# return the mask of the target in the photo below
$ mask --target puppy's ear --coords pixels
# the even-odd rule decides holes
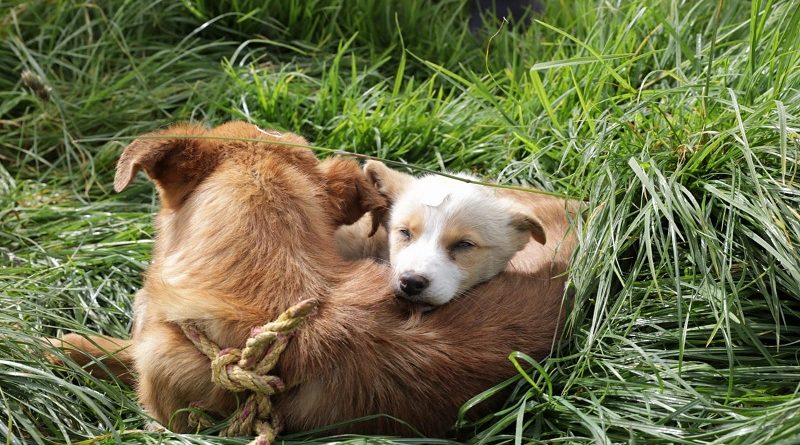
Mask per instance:
[[[335,215],[335,221],[336,226],[353,224],[368,212],[372,212],[372,226],[369,236],[373,236],[384,219],[388,208],[388,204],[386,198],[380,194],[373,184],[359,167],[357,161],[340,158],[330,158],[319,164],[325,178],[327,190]]]
[[[204,135],[205,131],[201,126],[185,124],[174,126],[166,130],[149,133],[135,140],[126,147],[118,161],[114,184],[115,191],[120,192],[130,184],[139,170],[144,170],[148,177],[157,185],[163,206],[173,208],[180,204],[202,178],[208,175],[216,163],[217,157],[212,153],[211,144],[203,144],[192,136]]]
[[[363,165],[364,172],[374,186],[391,204],[405,191],[416,178],[408,174],[397,171],[390,168],[380,161],[370,160]]]
[[[521,244],[520,249],[524,247],[531,235],[537,242],[544,245],[546,242],[546,233],[544,227],[538,219],[529,215],[522,213],[513,213],[510,225],[521,234],[523,242]]]

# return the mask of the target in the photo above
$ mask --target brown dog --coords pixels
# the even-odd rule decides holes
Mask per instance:
[[[236,398],[212,385],[208,360],[185,337],[176,323],[190,321],[198,325],[220,346],[241,347],[252,328],[271,320],[294,303],[314,297],[322,303],[284,352],[277,369],[289,389],[277,398],[275,407],[289,431],[301,431],[366,415],[383,413],[406,421],[428,436],[440,436],[453,426],[459,407],[474,395],[516,373],[506,357],[517,349],[538,358],[548,355],[563,318],[564,273],[576,240],[568,232],[566,202],[533,194],[507,192],[509,196],[536,212],[547,232],[547,245],[531,243],[513,259],[506,272],[472,290],[456,304],[444,306],[423,316],[394,301],[386,267],[371,260],[348,261],[338,253],[333,234],[338,225],[353,223],[367,211],[384,211],[386,203],[354,161],[337,159],[318,162],[301,137],[286,133],[265,132],[250,124],[231,123],[210,130],[183,124],[136,140],[127,147],[118,164],[115,189],[125,189],[139,169],[144,170],[157,186],[163,206],[156,219],[157,234],[152,263],[134,305],[135,319],[131,353],[139,376],[138,391],[141,403],[158,421],[176,431],[187,431],[187,416],[174,412],[192,403],[222,417],[232,412]],[[349,432],[410,434],[408,427],[384,417],[344,428]],[[70,337],[75,348],[89,352],[98,350],[86,340]],[[126,342],[112,341],[113,348]]]

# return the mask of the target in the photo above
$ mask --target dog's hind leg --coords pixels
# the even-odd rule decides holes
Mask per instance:
[[[91,335],[85,336],[73,333],[69,333],[60,338],[43,338],[47,343],[61,350],[74,362],[83,367],[95,377],[103,379],[110,379],[114,377],[130,385],[134,384],[132,345],[131,340],[97,335]],[[60,359],[53,356],[49,360],[54,363],[59,363]]]

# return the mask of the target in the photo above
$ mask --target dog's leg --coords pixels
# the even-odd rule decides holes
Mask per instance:
[[[389,256],[388,243],[388,235],[384,226],[379,226],[376,231],[372,236],[369,235],[374,225],[372,220],[374,215],[370,213],[365,215],[355,223],[350,225],[340,226],[333,235],[336,242],[337,250],[342,257],[347,260],[356,260],[373,257],[388,261]]]
[[[192,432],[196,426],[190,424],[190,415],[185,409],[191,406],[200,407],[210,415],[222,417],[236,409],[236,396],[216,385],[212,380],[209,359],[189,341],[177,325],[170,323],[154,323],[143,326],[136,338],[136,368],[139,372],[137,389],[140,403],[149,414],[159,423],[171,431],[178,432]]]
[[[60,349],[73,361],[88,370],[93,376],[104,379],[110,379],[114,377],[130,385],[134,384],[132,345],[131,340],[95,335],[87,336],[71,333],[65,335],[61,338],[45,338],[44,340],[53,346]],[[50,357],[55,364],[59,362],[58,358]]]

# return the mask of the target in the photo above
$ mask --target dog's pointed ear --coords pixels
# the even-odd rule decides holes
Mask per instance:
[[[363,165],[364,172],[374,186],[391,204],[409,187],[415,178],[411,175],[394,170],[388,167],[384,163],[374,160],[369,160]]]
[[[517,212],[512,215],[510,224],[515,230],[519,231],[524,241],[521,244],[520,249],[524,247],[528,240],[531,236],[538,242],[543,245],[546,244],[546,232],[541,222],[535,217],[518,212]]]
[[[383,220],[388,210],[388,203],[386,198],[380,194],[373,184],[359,167],[357,161],[341,158],[330,158],[319,164],[325,178],[327,191],[335,216],[334,222],[335,226],[353,224],[368,212],[372,212],[372,228],[369,236],[374,235]]]
[[[120,192],[130,184],[138,171],[143,170],[157,186],[164,206],[173,207],[180,204],[197,183],[210,172],[216,157],[197,139],[191,137],[205,134],[205,129],[196,125],[185,124],[173,126],[169,129],[146,134],[130,143],[124,150],[117,164],[114,185],[115,191]]]

